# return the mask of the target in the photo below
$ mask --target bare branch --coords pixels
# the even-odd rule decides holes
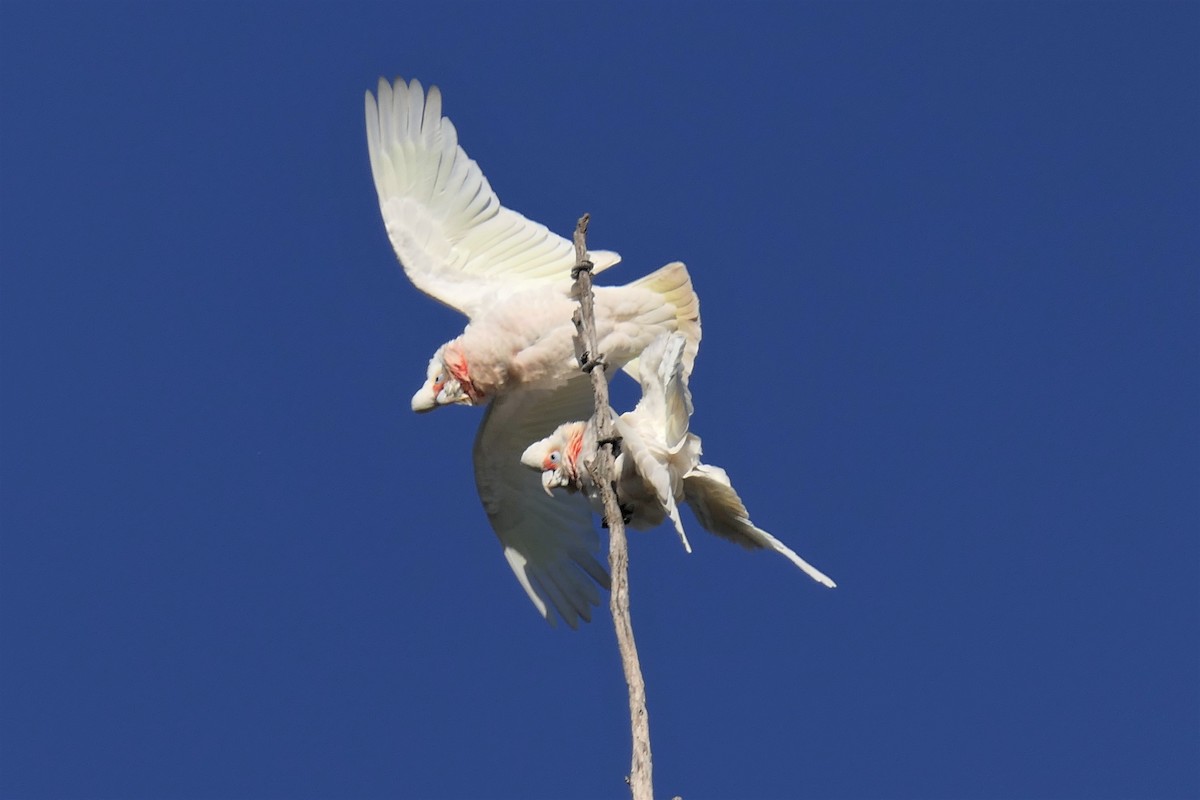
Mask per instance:
[[[629,694],[632,738],[632,761],[630,774],[626,779],[630,786],[633,800],[653,800],[652,763],[644,680],[641,671],[632,626],[629,604],[628,568],[628,547],[623,518],[615,490],[615,458],[618,439],[615,435],[604,366],[604,354],[598,352],[592,285],[592,262],[587,258],[586,233],[590,216],[586,213],[579,219],[574,235],[576,265],[572,272],[576,282],[574,289],[581,306],[573,318],[578,332],[575,338],[576,353],[582,370],[591,374],[595,400],[595,418],[598,444],[596,458],[587,466],[601,494],[605,518],[609,531],[611,584],[610,607]]]

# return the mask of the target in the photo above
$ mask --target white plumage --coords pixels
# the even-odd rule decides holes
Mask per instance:
[[[413,410],[420,412],[453,403],[478,405],[511,391],[560,387],[580,373],[573,342],[576,330],[571,318],[578,306],[577,300],[550,287],[538,287],[512,293],[474,317],[461,335],[441,346],[431,361],[425,383],[412,399]],[[623,287],[598,287],[594,290],[597,339],[609,373],[626,365],[660,334],[676,331],[685,333],[689,358],[693,357],[700,337],[698,304],[685,265],[675,262]]]
[[[367,139],[371,167],[388,236],[407,276],[419,290],[468,316],[470,321],[461,335],[438,348],[429,364],[425,383],[412,399],[413,410],[423,411],[447,404],[488,404],[473,450],[477,491],[512,569],[539,612],[553,624],[556,613],[573,627],[599,603],[597,584],[607,588],[608,581],[587,502],[583,497],[546,497],[537,476],[520,467],[519,458],[527,442],[545,436],[563,421],[591,416],[593,400],[589,382],[575,361],[571,316],[578,304],[571,294],[575,256],[572,243],[502,205],[478,167],[459,146],[454,125],[441,114],[441,94],[435,86],[425,93],[418,81],[379,82],[377,97],[365,93]],[[700,338],[698,303],[685,266],[676,262],[624,287],[597,287],[596,306],[600,347],[610,371],[630,363],[658,334],[679,331],[686,342],[687,359],[693,358]],[[590,251],[596,273],[620,261],[616,252]]]
[[[388,236],[408,277],[420,291],[472,318],[507,296],[535,285],[557,286],[563,293],[569,291],[575,258],[572,243],[514,211],[503,207],[476,163],[459,147],[454,124],[441,115],[441,94],[437,87],[430,87],[427,97],[419,81],[390,83],[380,79],[377,98],[365,93],[367,141],[371,167]],[[620,261],[615,252],[590,251],[597,273]]]
[[[639,357],[642,397],[635,409],[614,419],[616,432],[621,438],[617,467],[618,499],[630,515],[629,525],[641,529],[653,528],[669,517],[686,549],[691,549],[680,519],[677,504],[685,501],[706,530],[750,549],[766,548],[781,554],[815,580],[831,589],[836,584],[772,535],[754,525],[723,469],[701,463],[701,439],[687,428],[693,408],[688,383],[692,365],[685,359],[686,341],[676,334],[657,338]],[[542,474],[542,484],[547,495],[557,486],[581,491],[598,507],[597,489],[585,465],[595,456],[597,445],[595,423],[589,419],[561,424],[553,433],[524,449],[521,462]]]

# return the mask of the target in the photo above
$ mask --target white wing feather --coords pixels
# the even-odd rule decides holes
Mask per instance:
[[[836,588],[835,582],[805,560],[775,537],[754,525],[750,520],[746,509],[723,468],[700,464],[684,480],[685,500],[703,527],[715,534],[749,549],[770,549],[784,556],[817,582],[829,588]]]
[[[615,420],[616,433],[621,437],[621,455],[619,459],[619,487],[628,499],[645,499],[637,484],[639,482],[652,492],[657,505],[635,505],[635,514],[631,522],[638,527],[644,527],[662,520],[654,511],[660,510],[670,519],[686,552],[691,553],[690,543],[683,528],[675,498],[679,476],[673,474],[661,448],[652,447],[643,438],[637,426],[629,421],[631,415],[627,414]]]
[[[659,434],[659,438],[671,453],[677,452],[684,442],[693,408],[688,382],[690,371],[685,365],[686,337],[679,334],[659,337],[649,344],[639,356],[639,379],[642,389],[642,396],[632,414],[645,420]]]
[[[631,458],[641,480],[654,489],[663,508],[674,524],[686,549],[690,550],[680,522],[675,499],[676,495],[689,505],[702,527],[719,536],[751,549],[766,548],[781,554],[819,583],[833,589],[836,584],[775,537],[753,524],[744,505],[723,469],[700,462],[701,440],[689,431],[689,419],[693,411],[688,381],[690,371],[686,357],[686,338],[677,333],[660,337],[644,349],[640,357],[640,377],[643,395],[635,409],[621,417],[619,423],[626,440],[626,458]]]
[[[521,467],[521,455],[528,444],[548,435],[562,422],[591,416],[593,403],[590,379],[582,374],[557,390],[532,390],[504,394],[490,404],[479,429],[474,448],[475,473],[478,492],[493,528],[504,547],[507,560],[534,605],[552,625],[557,612],[573,629],[581,618],[590,622],[590,608],[601,603],[597,584],[607,590],[610,578],[599,559],[600,539],[593,526],[587,499],[582,494],[546,496],[538,473]]]
[[[534,283],[559,282],[568,292],[575,259],[572,243],[514,211],[503,207],[476,163],[459,146],[454,125],[441,114],[441,94],[436,86],[425,93],[417,79],[408,84],[399,78],[394,85],[380,79],[377,98],[367,91],[365,98],[367,138],[371,167],[388,236],[406,273],[416,287],[433,298],[472,317],[499,296]],[[597,272],[619,262],[619,256],[607,250],[589,253]]]

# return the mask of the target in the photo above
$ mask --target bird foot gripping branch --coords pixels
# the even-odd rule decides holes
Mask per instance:
[[[626,504],[621,504],[619,507],[621,514],[623,524],[627,525],[632,521],[635,511],[634,505]],[[601,516],[601,525],[603,529],[610,529],[607,517]]]
[[[613,457],[620,456],[622,437],[615,434],[609,437],[601,438],[597,439],[597,446],[611,445]]]
[[[584,350],[579,358],[580,367],[582,371],[590,374],[596,367],[606,368],[607,366],[603,353],[592,359],[589,352]]]
[[[635,510],[634,506],[627,504],[621,504],[620,509],[622,513],[622,522],[627,525],[632,521]]]
[[[590,375],[597,366],[607,370],[607,364],[604,354],[597,354],[594,358],[588,346],[588,337],[585,331],[585,324],[581,307],[572,314],[572,321],[576,329],[576,335],[573,339],[576,359],[582,371]],[[580,274],[587,273],[590,279],[592,271],[592,262],[585,261],[571,270],[572,279],[578,282]],[[578,294],[579,290],[578,284],[572,294]],[[588,294],[591,291],[589,285]]]

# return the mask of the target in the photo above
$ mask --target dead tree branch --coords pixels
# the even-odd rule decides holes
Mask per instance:
[[[581,368],[591,374],[595,400],[594,415],[599,445],[595,459],[587,466],[595,484],[599,488],[609,532],[611,584],[610,607],[629,694],[632,737],[632,763],[628,778],[633,800],[653,800],[652,765],[645,687],[633,634],[629,603],[628,568],[628,547],[623,518],[615,490],[615,436],[603,354],[598,351],[592,284],[592,262],[587,258],[586,237],[589,215],[585,213],[579,220],[574,235],[576,265],[572,273],[580,306],[573,318],[577,330],[576,349]]]

